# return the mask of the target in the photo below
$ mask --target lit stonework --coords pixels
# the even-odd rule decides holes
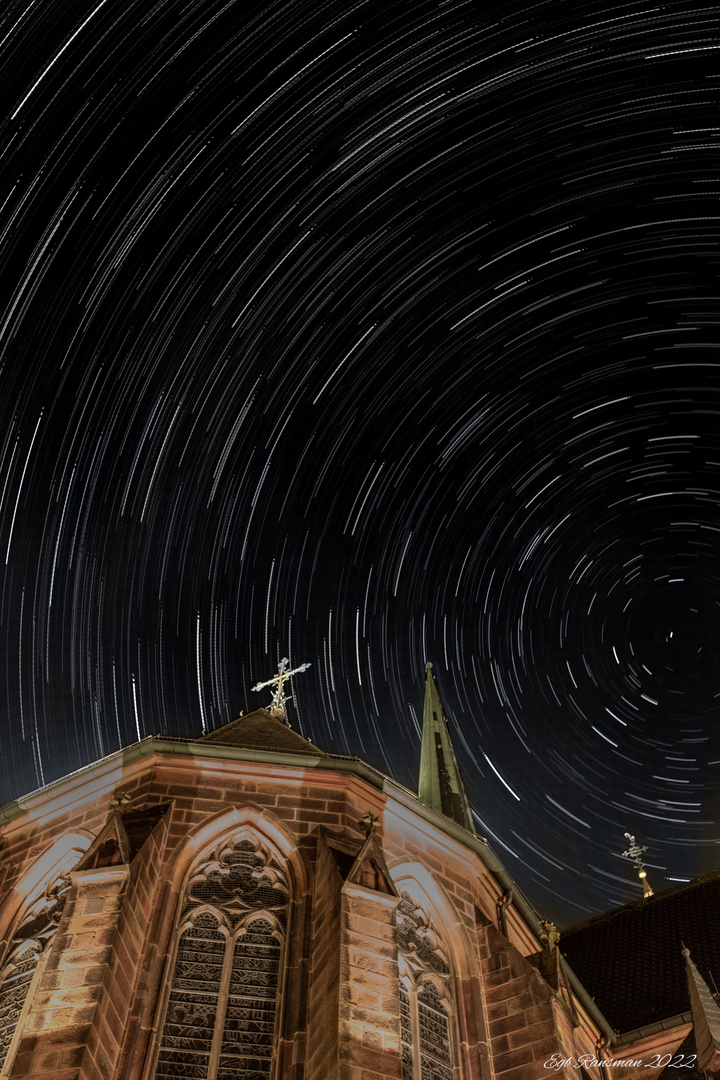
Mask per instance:
[[[400,980],[403,1080],[453,1080],[453,1065],[458,1056],[454,1027],[456,1008],[453,997],[449,964],[439,942],[439,937],[419,905],[407,893],[403,893],[397,908],[397,930]]]
[[[10,1063],[29,1005],[29,994],[31,987],[54,936],[67,898],[71,888],[69,876],[63,874],[50,883],[40,898],[27,907],[15,929],[12,938],[3,947],[0,974],[0,1070]]]
[[[549,1075],[543,1065],[553,1049],[572,1055],[592,1051],[600,1031],[590,1006],[573,997],[580,1024],[567,1023],[567,1005],[526,958],[542,951],[542,928],[518,893],[502,912],[506,935],[498,929],[497,904],[512,885],[483,840],[358,760],[327,756],[263,709],[197,741],[149,739],[4,810],[0,921],[10,957],[49,886],[63,875],[68,890],[56,928],[24,972],[5,978],[0,995],[7,995],[6,1060],[1,1077],[112,1080],[158,1080],[162,1077],[304,1080],[529,1080]]]
[[[195,741],[150,738],[0,810],[0,1080],[154,1080],[183,1077],[212,1080],[535,1080],[551,1075],[563,1077],[602,1077],[594,1058],[675,1052],[690,1024],[617,1038],[564,959],[553,927],[541,924],[484,841],[464,826],[462,788],[439,708],[431,711],[439,757],[458,799],[443,812],[356,759],[329,756],[294,732],[269,710],[259,710]],[[648,918],[663,898],[651,897],[642,909]],[[637,1075],[618,1067],[612,1076]]]

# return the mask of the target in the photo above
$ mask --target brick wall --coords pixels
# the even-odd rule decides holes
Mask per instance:
[[[536,969],[513,947],[493,925],[482,926],[481,934],[484,938],[482,967],[487,1009],[492,1064],[495,1080],[538,1080],[549,1075],[569,1079],[577,1076],[577,1071],[570,1068],[549,1072],[545,1065],[553,1054],[563,1054],[555,1022],[552,991]]]

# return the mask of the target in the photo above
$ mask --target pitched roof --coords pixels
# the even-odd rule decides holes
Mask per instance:
[[[475,833],[468,801],[450,739],[447,724],[429,662],[426,666],[426,679],[421,756],[418,796],[420,800],[452,819],[471,832]]]
[[[690,1011],[690,1003],[682,947],[688,946],[703,979],[711,986],[713,977],[720,983],[720,921],[716,918],[720,905],[720,870],[683,886],[645,898],[566,930],[561,935],[560,948],[577,976],[615,1030],[625,1032]]]
[[[317,756],[326,756],[324,752],[304,738],[267,709],[258,709],[200,737],[195,741],[246,749]]]

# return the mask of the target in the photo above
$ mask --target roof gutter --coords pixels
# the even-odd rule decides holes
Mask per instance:
[[[605,1037],[605,1048],[612,1044],[617,1037],[616,1033],[575,973],[565,955],[561,953],[563,969],[567,976],[573,993],[581,1003],[584,1009],[596,1023]]]
[[[632,1043],[646,1037],[675,1028],[684,1024],[692,1022],[692,1013],[688,1011],[634,1030],[617,1034],[613,1044],[613,1049]]]

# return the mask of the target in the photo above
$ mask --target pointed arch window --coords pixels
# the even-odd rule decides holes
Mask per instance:
[[[31,989],[54,936],[71,887],[69,875],[63,874],[55,878],[46,888],[44,892],[24,913],[4,951],[0,953],[0,1078],[8,1075],[17,1044],[21,1019],[30,1003]]]
[[[185,894],[177,935],[177,944],[154,1071],[154,1080],[182,1077],[194,1080],[263,1080],[270,1075],[275,1039],[287,927],[289,891],[286,871],[257,837],[247,835],[225,842],[193,869]]]
[[[449,960],[441,945],[440,938],[422,909],[407,893],[403,892],[398,907],[398,946],[400,977],[401,1021],[401,1039],[403,1070],[403,1080],[451,1080],[455,1077],[454,1066],[457,1056],[454,1050],[454,1031],[455,1011],[452,991]]]

